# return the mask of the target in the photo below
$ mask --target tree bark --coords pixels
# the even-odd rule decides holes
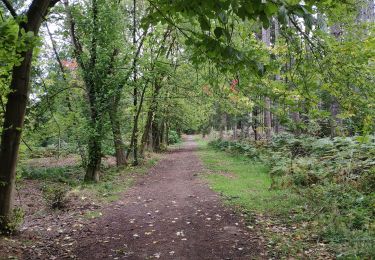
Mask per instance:
[[[219,139],[222,139],[220,140],[224,139],[224,134],[227,122],[227,116],[224,112],[223,114],[222,112],[221,117],[220,127],[219,132],[220,130],[219,135]]]
[[[332,99],[330,106],[331,117],[330,122],[330,134],[331,138],[337,137],[339,129],[342,123],[340,119],[336,116],[338,115],[340,111],[340,107],[339,104],[335,98]]]
[[[102,111],[100,111],[101,105],[98,99],[98,83],[94,77],[97,58],[97,37],[96,33],[98,29],[98,8],[96,0],[92,0],[92,16],[93,28],[91,32],[91,44],[89,49],[90,59],[85,63],[82,58],[83,48],[75,33],[75,23],[69,8],[68,1],[64,1],[70,31],[70,35],[77,61],[83,72],[83,78],[85,85],[88,100],[90,115],[90,126],[91,130],[88,137],[88,159],[86,173],[84,177],[85,181],[91,181],[95,182],[99,181],[99,175],[102,153]]]
[[[292,118],[295,126],[294,130],[294,134],[299,135],[301,134],[300,127],[301,119],[300,114],[301,113],[297,111],[293,111],[292,114]]]
[[[145,150],[145,148],[149,140],[150,135],[150,131],[152,128],[153,121],[154,119],[154,115],[157,109],[157,98],[159,94],[161,88],[161,84],[159,84],[155,83],[155,89],[152,98],[151,103],[148,110],[147,116],[146,123],[142,137],[141,145],[140,149],[140,153],[143,157]]]
[[[259,113],[259,108],[260,107],[256,106],[253,108],[252,115],[252,121],[251,123],[252,129],[254,133],[254,139],[255,141],[259,140],[259,136],[258,131],[259,121],[258,117]]]
[[[267,141],[270,141],[272,137],[272,128],[271,109],[271,102],[270,98],[266,96],[264,99],[264,121],[265,133]],[[262,40],[267,47],[269,47],[271,44],[271,39],[270,28],[267,29],[263,28],[262,29]]]
[[[115,152],[116,161],[116,165],[119,166],[123,166],[127,165],[127,163],[124,145],[122,137],[121,130],[120,122],[118,116],[118,112],[119,96],[117,96],[113,98],[111,106],[109,113],[109,116],[113,135]]]
[[[238,136],[237,121],[237,117],[235,116],[234,118],[235,122],[233,124],[233,139],[236,140],[237,140]]]
[[[152,128],[153,144],[153,151],[158,152],[160,152],[161,151],[160,132],[159,122],[157,120],[153,120],[152,124]]]
[[[18,156],[18,152],[25,115],[28,98],[29,87],[33,48],[30,48],[27,52],[18,53],[23,59],[20,65],[13,67],[11,84],[10,87],[11,92],[8,94],[6,108],[2,130],[0,157],[0,229],[6,229],[11,217],[13,207],[15,179],[16,173],[16,167]],[[53,6],[58,1],[42,0],[34,0],[31,4],[26,14],[27,22],[20,25],[26,32],[30,31],[37,35],[45,14],[48,12],[48,8]]]
[[[265,132],[267,141],[270,141],[272,137],[272,126],[271,111],[270,113],[271,107],[271,101],[269,97],[265,97],[265,99],[264,120]]]
[[[84,180],[90,182],[90,181],[97,182],[99,181],[99,176],[102,154],[102,122],[101,118],[100,113],[97,106],[98,102],[96,94],[95,87],[94,83],[91,78],[87,78],[85,82],[88,93],[89,104],[90,110],[90,130],[88,144],[88,163]]]

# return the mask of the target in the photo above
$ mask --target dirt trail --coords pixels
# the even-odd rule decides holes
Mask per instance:
[[[263,248],[254,233],[249,233],[242,219],[220,203],[220,197],[208,188],[198,175],[203,171],[201,163],[195,153],[196,145],[190,136],[181,148],[172,151],[162,160],[119,201],[107,207],[103,212],[103,216],[97,219],[77,234],[78,246],[75,252],[79,259],[186,259],[193,260],[212,259],[265,259]]]

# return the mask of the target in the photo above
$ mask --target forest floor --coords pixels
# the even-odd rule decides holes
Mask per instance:
[[[21,235],[22,239],[16,238],[8,240],[7,249],[8,257],[12,255],[22,259],[58,259],[67,258],[90,259],[220,259],[266,259],[267,255],[262,237],[259,230],[247,226],[245,216],[237,213],[231,208],[224,205],[220,196],[209,188],[206,181],[200,176],[206,171],[196,153],[198,147],[190,135],[183,144],[171,150],[158,164],[153,167],[117,200],[101,206],[89,203],[85,206],[81,206],[60,218],[58,213],[46,219],[40,216],[41,221],[57,223],[57,227],[41,227],[37,224],[34,230],[25,232]],[[89,207],[92,218],[82,218],[82,210]],[[44,235],[38,237],[38,232]]]

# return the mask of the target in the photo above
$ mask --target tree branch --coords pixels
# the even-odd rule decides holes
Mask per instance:
[[[16,18],[18,16],[16,12],[11,3],[7,0],[2,0],[3,3],[14,18]]]

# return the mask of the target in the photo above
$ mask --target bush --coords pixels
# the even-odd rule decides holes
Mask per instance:
[[[47,184],[42,187],[43,196],[49,208],[54,209],[62,209],[66,207],[67,201],[67,196],[66,196],[69,190],[68,186],[62,185],[56,185],[58,184],[47,185]]]
[[[181,142],[181,138],[177,132],[173,130],[170,130],[168,134],[168,142],[169,144],[173,144],[180,143]]]
[[[296,136],[286,133],[274,137],[268,145],[260,145],[254,142],[238,142],[217,140],[210,143],[210,147],[238,154],[242,154],[257,160],[261,160],[270,167],[271,189],[292,189],[309,203],[303,206],[304,210],[295,214],[295,219],[308,220],[310,224],[310,230],[316,234],[319,239],[330,242],[343,258],[368,258],[374,254],[374,247],[369,245],[375,241],[375,192],[375,143],[373,137],[367,142],[363,142],[358,138],[337,137],[333,139],[325,138],[317,138],[309,136]]]
[[[259,159],[260,157],[260,153],[258,149],[253,145],[249,143],[244,142],[232,141],[218,140],[214,140],[209,143],[209,146],[213,147],[220,150],[229,152],[233,153],[242,154],[250,158],[255,159]]]

